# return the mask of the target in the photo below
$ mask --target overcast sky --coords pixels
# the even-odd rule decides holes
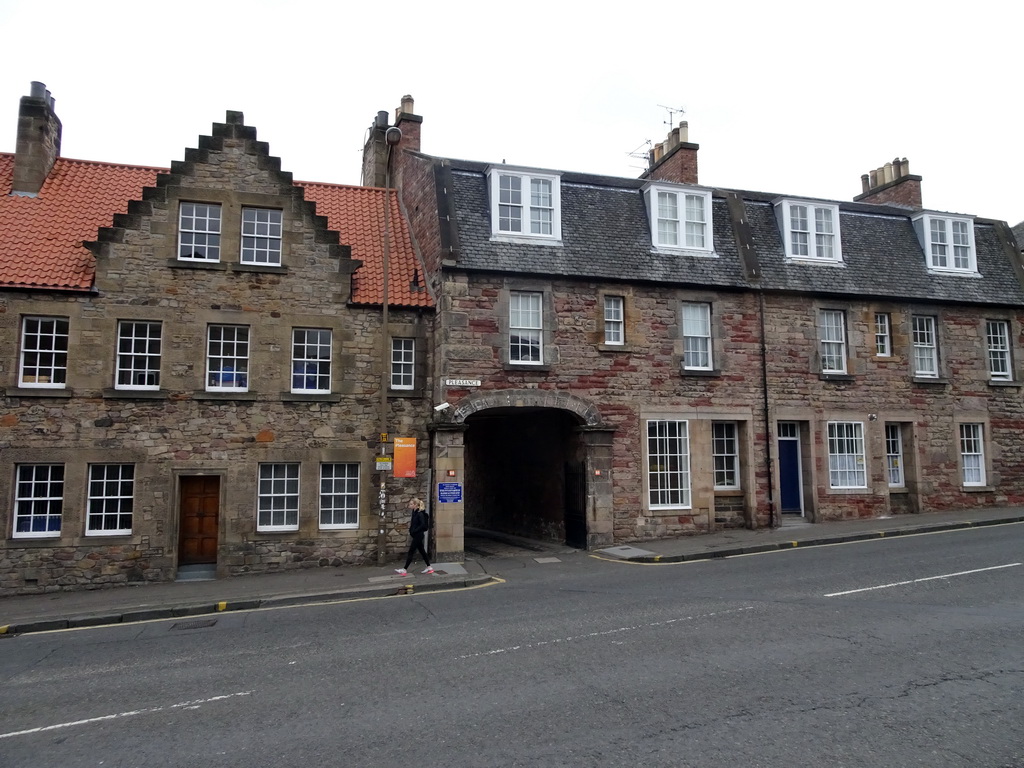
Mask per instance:
[[[51,89],[62,124],[64,157],[166,167],[230,110],[239,110],[298,180],[358,184],[363,137],[377,110],[397,108],[402,94],[410,93],[423,120],[422,150],[435,155],[636,178],[644,163],[629,155],[665,138],[669,119],[689,121],[690,141],[698,143],[701,184],[844,201],[861,192],[861,175],[898,156],[909,158],[911,173],[922,175],[925,207],[1020,222],[1024,217],[1024,100],[1021,89],[1024,6],[1018,2],[787,2],[574,2],[521,0],[515,3],[375,0],[330,2],[187,1],[157,2],[0,0],[5,62],[0,74],[0,151],[14,151],[18,102],[36,79]]]

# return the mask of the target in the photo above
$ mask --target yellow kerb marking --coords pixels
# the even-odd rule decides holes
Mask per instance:
[[[796,541],[792,541],[791,544],[792,547],[796,547],[798,546],[798,542]]]
[[[658,555],[654,558],[655,562],[660,562],[662,556],[660,555]]]
[[[217,603],[217,611],[225,611],[227,608],[227,602],[225,601],[221,601]]]
[[[4,626],[0,626],[0,634],[5,634],[7,633],[9,629],[9,625],[2,625]]]

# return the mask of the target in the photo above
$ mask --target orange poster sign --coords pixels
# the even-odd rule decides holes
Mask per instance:
[[[394,464],[393,477],[416,478],[416,438],[400,438],[396,437],[394,440]]]

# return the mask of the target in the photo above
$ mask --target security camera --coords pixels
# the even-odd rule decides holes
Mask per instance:
[[[433,407],[436,412],[443,412],[451,407],[450,403],[446,402],[440,404]]]

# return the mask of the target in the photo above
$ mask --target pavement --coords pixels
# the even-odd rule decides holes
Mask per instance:
[[[500,560],[468,555],[464,563],[434,563],[435,574],[421,574],[422,564],[403,577],[394,573],[395,564],[309,568],[220,579],[149,583],[102,589],[0,597],[0,636],[213,614],[220,612],[395,596],[480,586],[501,581],[492,571],[500,569]],[[781,527],[754,530],[728,529],[707,534],[632,543],[590,551],[594,557],[650,563],[672,563],[899,536],[1024,522],[1024,507],[996,507],[811,524],[784,516]],[[508,550],[522,557],[543,554],[543,545]]]

